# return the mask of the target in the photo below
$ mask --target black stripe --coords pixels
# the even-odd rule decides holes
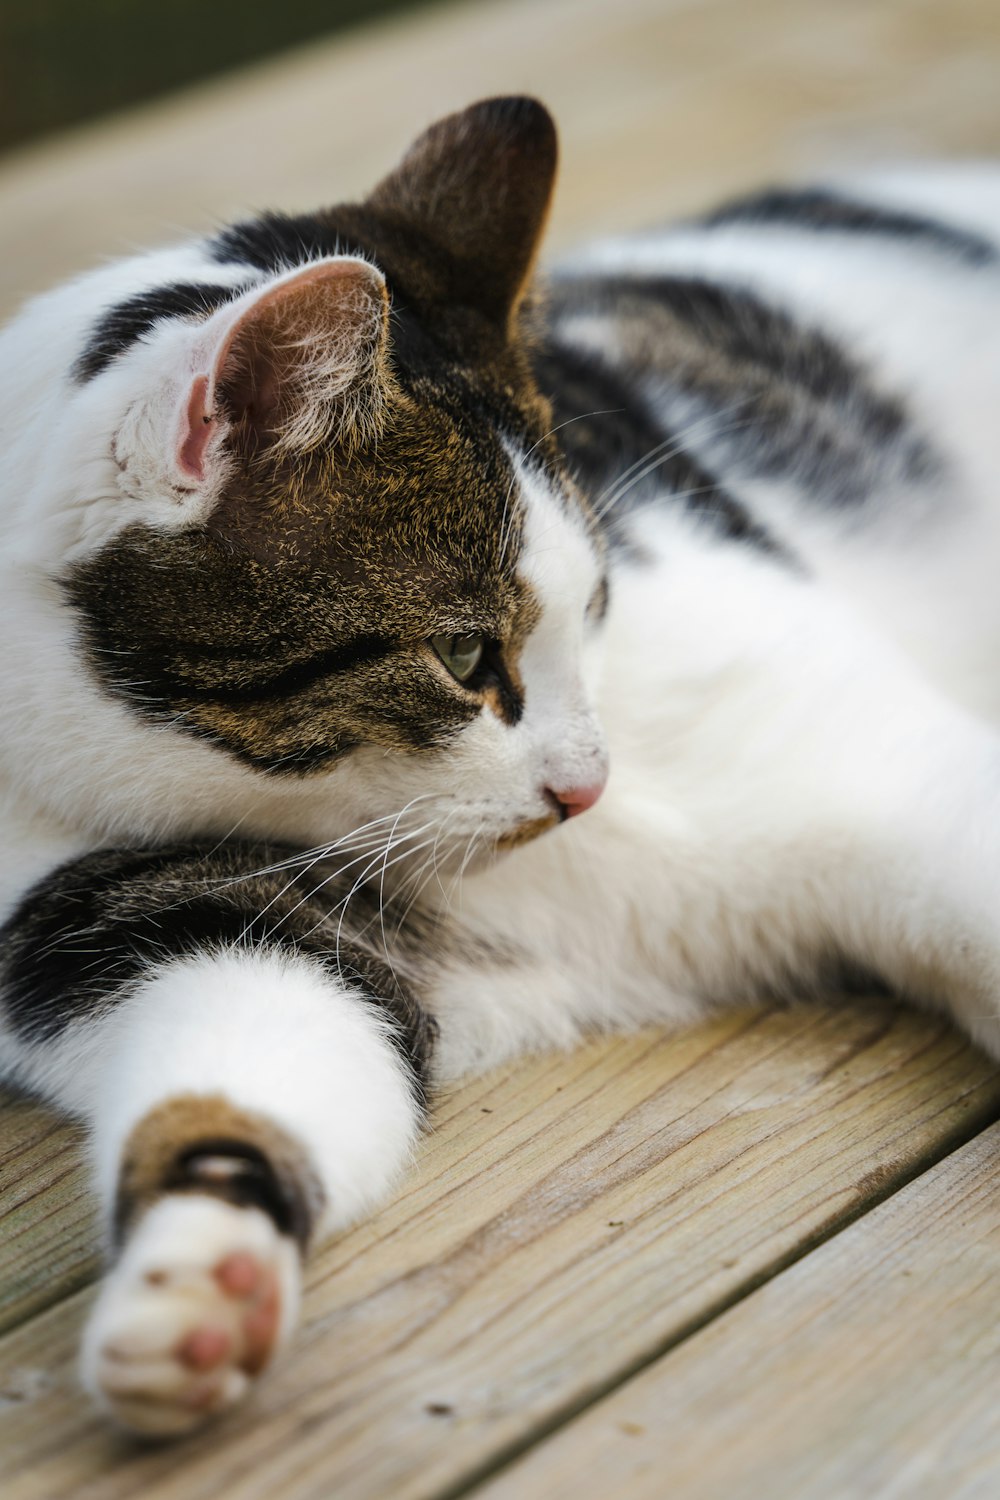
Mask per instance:
[[[333,224],[314,214],[292,216],[268,211],[257,218],[229,226],[214,237],[209,246],[212,259],[222,264],[235,263],[252,266],[270,274],[278,274],[313,260],[356,252],[354,247],[345,243]]]
[[[525,706],[523,696],[511,678],[504,661],[502,647],[499,641],[487,642],[480,664],[472,675],[465,681],[465,686],[477,692],[493,690],[496,694],[502,719],[509,727],[518,724],[523,716]]]
[[[160,722],[173,723],[184,732],[222,749],[247,766],[266,774],[285,775],[310,774],[328,767],[357,747],[358,741],[343,733],[334,742],[317,740],[301,746],[295,750],[272,754],[253,751],[243,742],[182,718],[178,718],[166,708],[149,710],[149,716]],[[141,701],[136,704],[142,710]]]
[[[1000,257],[997,247],[983,236],[924,215],[888,207],[877,207],[830,190],[813,188],[795,190],[771,189],[731,202],[698,221],[708,228],[733,224],[780,225],[812,231],[880,236],[917,242],[930,249],[945,252],[975,266],[994,264]]]
[[[202,1139],[181,1153],[161,1183],[163,1193],[188,1192],[211,1195],[238,1207],[255,1207],[267,1214],[281,1233],[293,1237],[302,1247],[308,1243],[314,1225],[309,1203],[299,1184],[288,1175],[280,1176],[263,1151],[245,1141],[223,1137]],[[120,1197],[117,1207],[116,1240],[123,1241],[125,1224],[131,1205]],[[221,1159],[230,1169],[221,1175],[213,1166]]]
[[[611,297],[654,304],[684,324],[702,339],[707,350],[742,365],[764,369],[822,399],[842,401],[856,395],[863,372],[824,332],[798,322],[744,287],[719,284],[702,278],[664,275],[617,279],[607,286]],[[883,399],[880,403],[881,427],[896,430],[905,422],[900,404]]]
[[[725,539],[743,542],[777,556],[783,550],[724,486],[688,453],[637,389],[635,381],[611,368],[593,351],[564,344],[553,338],[537,353],[535,373],[541,389],[552,401],[556,435],[575,480],[596,506],[602,530],[613,546],[628,548],[632,543],[629,521],[636,511],[652,502],[679,505],[703,518]],[[603,510],[603,503],[622,481],[621,498]],[[621,481],[627,470],[634,471],[630,480]],[[639,473],[649,463],[648,473]]]
[[[256,643],[229,631],[226,639],[185,639],[163,633],[143,607],[140,566],[147,564],[144,554],[136,561],[125,547],[74,567],[59,583],[69,604],[79,613],[87,653],[103,682],[119,696],[133,699],[145,712],[176,708],[179,703],[211,703],[236,706],[275,702],[302,693],[323,680],[348,673],[365,664],[384,660],[400,649],[399,641],[376,632],[363,632],[282,664],[267,660],[269,651],[287,657],[308,644],[276,635]],[[221,602],[205,587],[206,609]],[[202,560],[195,537],[191,538],[195,564]],[[215,557],[210,551],[204,570],[206,576]],[[292,598],[297,579],[288,584]]]
[[[126,702],[144,717],[157,723],[171,723],[186,732],[223,748],[247,765],[264,772],[311,773],[338,760],[359,744],[346,730],[337,730],[333,739],[311,739],[293,751],[284,750],[272,754],[253,751],[240,739],[224,735],[186,716],[199,705],[246,707],[280,701],[360,664],[383,659],[396,649],[394,645],[374,637],[357,639],[355,652],[347,644],[281,670],[269,678],[236,685],[214,684],[198,685],[180,673],[173,673],[147,651],[95,647],[90,656],[107,691]],[[96,638],[96,631],[87,630],[92,643]]]
[[[223,948],[287,951],[314,959],[351,990],[392,1018],[394,1039],[412,1077],[415,1097],[423,1104],[434,1026],[400,976],[400,955],[394,972],[372,933],[382,933],[380,893],[363,887],[352,895],[348,920],[340,925],[336,902],[353,886],[353,871],[340,874],[321,865],[269,869],[294,857],[294,849],[236,842],[134,851],[105,850],[63,865],[31,889],[0,932],[4,1011],[16,1035],[39,1045],[61,1033],[67,1025],[104,1012],[137,980],[170,959]]]
[[[129,683],[146,702],[153,697],[165,708],[179,700],[228,705],[246,705],[266,703],[293,696],[323,680],[352,670],[361,665],[384,659],[398,649],[398,643],[376,634],[358,635],[337,646],[291,664],[272,673],[238,682],[198,682],[180,670],[170,670],[148,651],[129,653],[137,670],[145,675]],[[219,649],[207,645],[197,655],[201,661],[216,661],[232,665],[232,658]],[[190,664],[195,652],[186,645],[184,650]]]
[[[822,330],[794,319],[743,286],[722,285],[692,276],[569,277],[559,287],[560,314],[586,313],[617,328],[628,350],[629,374],[637,387],[653,380],[658,408],[667,413],[674,398],[690,425],[692,408],[718,418],[712,429],[712,451],[724,477],[781,478],[795,483],[813,500],[844,508],[863,504],[888,480],[916,485],[937,479],[943,471],[942,458],[913,424],[900,396],[877,386],[871,373]]]
[[[817,499],[842,508],[867,502],[877,484],[882,464],[891,461],[903,482],[919,484],[939,475],[940,458],[913,426],[900,398],[876,387],[868,371],[823,331],[795,320],[744,288],[722,287],[703,280],[665,277],[644,283],[647,294],[696,332],[713,355],[721,355],[729,367],[730,388],[717,392],[714,373],[694,373],[692,390],[702,389],[722,406],[750,395],[745,424],[733,425],[726,442],[732,462],[759,477],[791,478]]]
[[[247,288],[207,284],[177,283],[140,292],[111,308],[100,317],[73,368],[74,378],[83,383],[94,377],[135,344],[161,320],[180,317],[206,317],[241,294]]]

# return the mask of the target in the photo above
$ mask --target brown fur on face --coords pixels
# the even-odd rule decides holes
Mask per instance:
[[[153,715],[183,715],[183,724],[260,767],[315,768],[361,743],[408,750],[434,747],[469,721],[492,695],[492,682],[476,692],[456,684],[426,644],[431,635],[475,631],[504,646],[507,680],[517,684],[517,654],[538,613],[535,600],[517,575],[519,528],[515,497],[503,521],[512,470],[497,440],[488,430],[464,439],[454,422],[432,410],[409,441],[405,433],[344,460],[324,452],[294,466],[284,457],[285,486],[260,463],[245,481],[251,494],[227,494],[208,527],[169,535],[131,527],[70,577],[70,596],[83,613],[92,654],[110,686]]]
[[[529,842],[558,825],[560,821],[560,815],[554,812],[548,816],[523,823],[515,830],[498,838],[495,842],[496,851],[507,851]]]
[[[509,718],[517,715],[519,647],[537,619],[537,604],[517,573],[522,527],[517,480],[505,443],[522,453],[532,449],[558,487],[560,470],[547,407],[534,386],[529,360],[531,310],[525,291],[548,206],[555,165],[555,136],[548,115],[530,100],[491,101],[435,125],[365,204],[325,211],[314,220],[331,242],[380,266],[391,298],[388,334],[364,378],[373,388],[352,393],[360,419],[308,453],[294,452],[263,424],[240,418],[232,435],[229,478],[207,525],[168,535],[134,525],[74,571],[67,581],[68,596],[81,613],[91,662],[105,685],[148,714],[169,718],[264,769],[312,770],[362,743],[407,750],[438,747],[487,705]],[[454,681],[426,645],[432,635],[471,632],[487,637],[496,671],[464,687]],[[278,360],[251,343],[242,356],[263,362],[257,388],[273,388]],[[296,317],[311,309],[321,341],[324,303],[320,292],[296,304]],[[271,395],[267,419],[284,409],[279,395]],[[255,389],[253,369],[241,375],[247,390]],[[254,336],[266,337],[268,319],[260,319]]]

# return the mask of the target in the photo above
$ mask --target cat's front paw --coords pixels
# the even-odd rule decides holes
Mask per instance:
[[[163,1199],[143,1216],[119,1260],[107,1276],[84,1337],[82,1365],[84,1383],[105,1410],[127,1429],[153,1437],[187,1433],[240,1400],[296,1326],[300,1296],[299,1250],[260,1209],[236,1207],[206,1195],[178,1195]]]

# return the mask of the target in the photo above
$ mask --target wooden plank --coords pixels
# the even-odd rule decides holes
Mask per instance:
[[[794,1496],[798,1500],[841,1500],[845,1497],[916,1497],[920,1500],[994,1500],[1000,1492],[1000,1420],[997,1403],[1000,1348],[997,1294],[1000,1266],[1000,1128],[994,1126],[589,1411],[475,1494],[480,1500],[603,1500],[610,1494],[652,1500],[674,1495],[690,1500],[758,1500],[764,1496]]]
[[[620,0],[505,0],[502,5],[477,3],[436,8],[340,37],[8,158],[0,170],[0,317],[28,294],[122,250],[213,227],[228,215],[264,207],[307,208],[367,191],[429,119],[484,95],[527,90],[550,102],[563,135],[563,176],[553,222],[554,244],[691,210],[764,179],[881,158],[1000,151],[996,82],[1000,56],[1000,8],[991,0],[851,0],[804,5],[795,0]]]
[[[27,1100],[0,1094],[0,1330],[6,1329],[87,1283],[97,1267],[95,1214],[86,1187],[80,1134],[40,1106]]]
[[[564,1059],[539,1059],[468,1086],[446,1104],[417,1171],[390,1209],[321,1254],[310,1275],[304,1338],[246,1410],[178,1452],[141,1449],[113,1440],[76,1393],[72,1366],[87,1295],[71,1299],[0,1339],[0,1434],[5,1500],[258,1497],[416,1500],[452,1491],[575,1410],[752,1288],[1000,1113],[1000,1076],[941,1021],[872,1003],[731,1016],[670,1040],[640,1037],[594,1045]]]

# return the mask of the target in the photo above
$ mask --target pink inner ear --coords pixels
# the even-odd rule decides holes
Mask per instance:
[[[208,407],[209,376],[201,375],[194,380],[188,399],[185,424],[178,452],[178,460],[181,470],[189,477],[199,482],[205,478],[204,454],[215,425],[215,420]]]
[[[211,373],[197,376],[190,387],[176,452],[177,466],[185,477],[198,485],[206,480],[206,451],[221,422],[242,421],[250,435],[264,435],[279,403],[283,380],[294,374],[294,364],[308,362],[308,341],[302,337],[304,331],[349,333],[356,329],[359,348],[377,326],[370,309],[385,310],[386,296],[382,275],[363,261],[347,258],[305,267],[298,274],[259,294],[227,329],[215,353]],[[321,283],[341,283],[341,292],[317,303],[316,288]],[[220,390],[224,391],[223,410],[216,410]],[[367,291],[367,302],[358,295],[363,288]]]

